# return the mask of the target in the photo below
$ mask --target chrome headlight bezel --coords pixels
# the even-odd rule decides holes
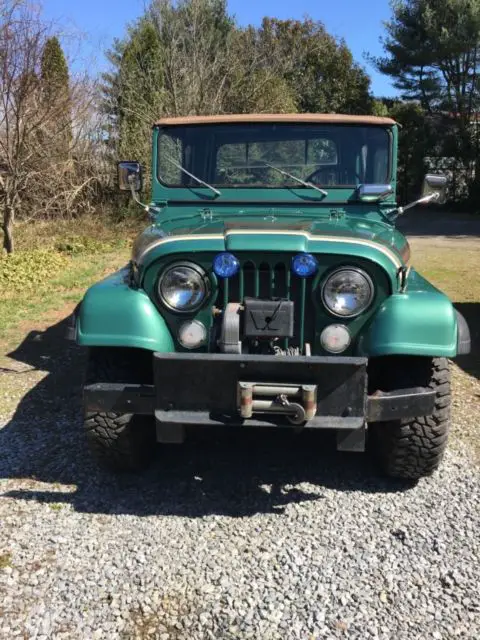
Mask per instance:
[[[161,304],[170,311],[180,314],[192,314],[199,310],[204,305],[210,294],[211,289],[210,280],[206,271],[199,265],[195,263],[187,261],[179,261],[170,264],[165,267],[157,278],[156,287],[156,291],[157,297]],[[184,268],[190,270],[195,278],[198,278],[198,282],[204,294],[194,304],[187,307],[178,307],[170,303],[166,298],[162,290],[162,286],[166,277],[171,271],[180,268]]]
[[[337,268],[326,275],[321,285],[321,299],[324,306],[328,313],[335,317],[345,319],[352,319],[357,317],[369,309],[374,299],[376,291],[375,286],[372,279],[368,273],[362,269],[354,266],[345,265]],[[325,290],[330,280],[342,272],[353,272],[363,277],[369,289],[368,299],[366,303],[352,313],[348,314],[339,313],[330,307],[325,298]]]

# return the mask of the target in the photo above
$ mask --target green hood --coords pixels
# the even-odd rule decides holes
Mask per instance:
[[[342,210],[333,212],[327,211],[310,212],[286,210],[240,211],[197,211],[186,210],[169,217],[167,211],[161,216],[137,238],[133,248],[132,259],[137,268],[142,271],[155,260],[168,254],[202,251],[225,251],[239,252],[257,251],[330,253],[371,259],[381,265],[396,279],[397,270],[408,261],[409,247],[405,237],[389,223],[363,215],[348,215]]]

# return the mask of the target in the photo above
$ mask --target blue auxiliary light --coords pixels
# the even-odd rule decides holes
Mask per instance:
[[[307,277],[311,276],[317,272],[318,268],[318,262],[316,258],[311,254],[307,253],[300,253],[295,256],[292,260],[292,270],[297,276],[302,277]]]
[[[228,252],[223,252],[216,255],[213,261],[213,270],[216,275],[221,278],[228,278],[233,276],[237,274],[240,268],[240,263],[238,259],[232,254]]]

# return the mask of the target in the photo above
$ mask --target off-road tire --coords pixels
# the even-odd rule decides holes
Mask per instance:
[[[451,399],[449,361],[445,358],[404,358],[395,363],[399,368],[394,375],[398,382],[397,388],[420,386],[430,387],[436,391],[435,406],[431,415],[411,419],[380,423],[371,425],[373,444],[377,459],[383,470],[388,476],[412,481],[431,474],[440,466],[447,444],[450,420],[450,411]]]
[[[139,471],[145,469],[154,457],[156,441],[155,434],[155,426],[153,417],[133,414],[123,414],[111,412],[85,412],[84,427],[89,448],[94,458],[101,467],[116,471]],[[148,383],[151,379],[151,354],[128,349],[115,349],[99,348],[90,350],[85,379],[86,384],[102,382],[125,382]]]

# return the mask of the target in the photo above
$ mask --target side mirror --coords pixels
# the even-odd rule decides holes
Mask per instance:
[[[444,204],[446,201],[446,193],[447,177],[443,175],[427,174],[423,183],[421,197],[417,200],[402,207],[398,207],[387,214],[391,221],[395,220],[398,216],[403,215],[408,210],[419,205],[434,202],[438,204]]]
[[[446,201],[446,193],[447,177],[443,175],[426,174],[422,187],[421,198],[429,198],[428,202],[434,202],[438,204],[444,204]]]
[[[118,163],[118,186],[121,191],[131,191],[138,192],[142,190],[143,186],[143,182],[142,171],[140,163],[135,161],[122,161]]]

